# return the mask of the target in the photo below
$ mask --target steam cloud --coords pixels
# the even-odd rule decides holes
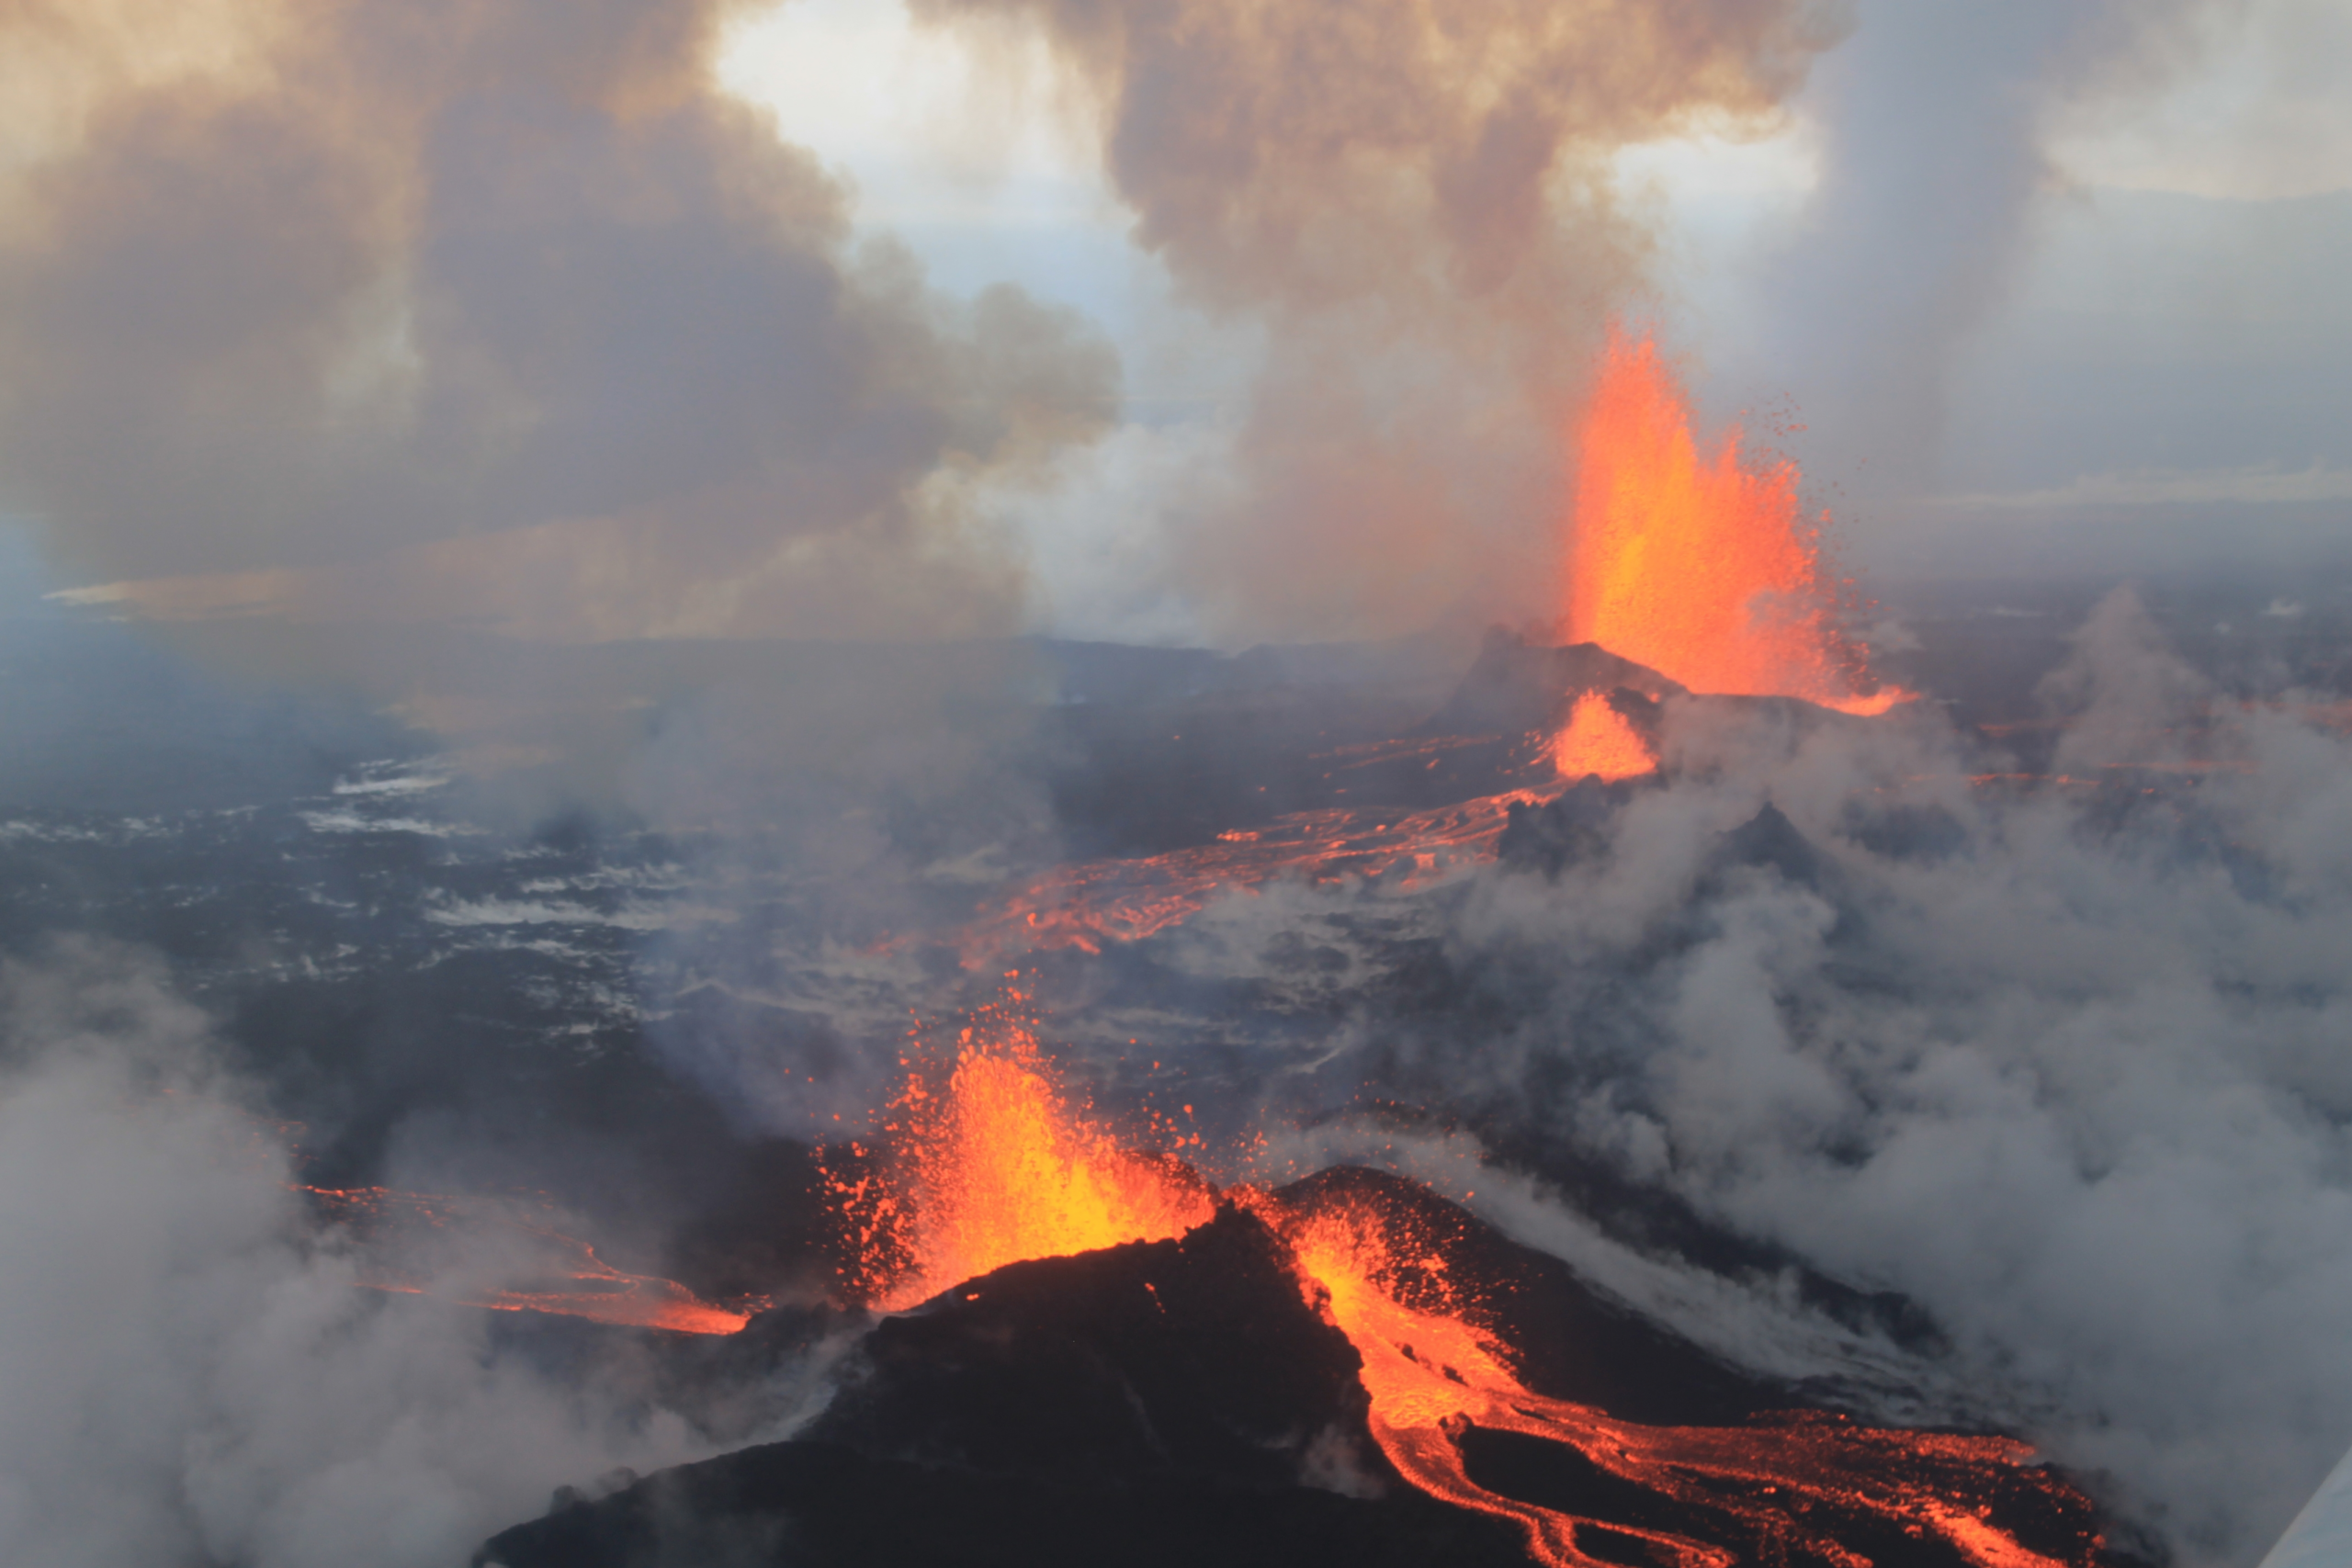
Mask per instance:
[[[252,1091],[219,1068],[202,1015],[175,996],[156,964],[134,953],[85,942],[62,944],[39,964],[9,962],[0,978],[0,1247],[17,1261],[0,1279],[0,1553],[11,1562],[79,1568],[137,1562],[438,1564],[461,1562],[489,1531],[543,1509],[552,1488],[625,1467],[650,1468],[701,1456],[708,1442],[677,1415],[650,1404],[621,1367],[560,1379],[493,1346],[485,1316],[355,1288],[356,1266],[344,1239],[304,1220],[270,1128],[243,1107]]]
[[[1002,287],[963,303],[931,294],[906,254],[884,244],[852,252],[846,195],[753,112],[718,93],[707,71],[721,5],[465,0],[420,6],[53,6],[18,0],[0,10],[11,119],[23,139],[0,179],[0,463],[11,504],[42,523],[57,556],[85,578],[156,580],[119,592],[160,617],[263,611],[325,623],[458,618],[537,637],[990,635],[1018,626],[1022,573],[987,530],[975,487],[1027,469],[1105,424],[1116,395],[1116,356],[1083,322]]]
[[[1022,572],[989,535],[982,496],[1108,427],[1118,367],[1086,324],[1008,290],[948,301],[891,248],[854,249],[847,197],[706,77],[722,6],[527,0],[155,6],[0,0],[0,67],[16,144],[0,187],[0,476],[64,561],[159,618],[260,609],[330,624],[448,615],[536,636],[979,636],[1020,624]],[[1973,760],[1936,723],[1798,732],[1681,711],[1670,734],[1682,773],[1620,815],[1609,854],[1554,884],[1482,872],[1432,935],[1493,1024],[1484,1035],[1359,1015],[1329,1072],[1420,1081],[1860,1285],[1904,1292],[1936,1317],[1951,1407],[2012,1421],[2109,1483],[2194,1562],[2249,1562],[2352,1438],[2341,1309],[2352,1284],[2346,952],[2352,923],[2352,747],[2279,711],[2228,715],[2126,598],[2102,605],[2050,697],[2068,720],[2057,770],[2224,760],[2199,789],[2112,811],[2048,792],[1995,804],[1960,782]],[[1647,241],[1605,176],[1613,148],[1714,119],[1765,126],[1841,29],[1800,0],[1560,9],[1531,0],[1417,6],[918,0],[924,17],[1041,24],[1099,96],[1111,175],[1191,299],[1266,326],[1270,359],[1238,446],[1247,485],[1173,542],[1174,573],[1232,637],[1407,631],[1457,603],[1510,610],[1517,582],[1548,581],[1560,414],[1605,314],[1639,294]],[[568,1481],[699,1452],[684,1419],[502,1360],[464,1316],[354,1291],[351,1260],[307,1226],[194,1014],[122,952],[86,950],[9,971],[0,1113],[0,1549],[12,1561],[447,1562]],[[2040,176],[2035,93],[2143,56],[2119,8],[2018,9],[1964,59],[1873,7],[1861,33],[1947,85],[1854,60],[1853,106],[1812,247],[1792,257],[1875,411],[1817,410],[1916,471],[1950,345],[1994,288]],[[685,713],[630,776],[648,809],[718,816],[750,797],[780,735],[829,720],[891,761],[837,761],[776,812],[858,879],[883,851],[832,829],[877,772],[914,777],[928,806],[988,775],[982,839],[1047,837],[1000,735],[908,734],[959,686],[918,671],[888,711],[722,690]],[[1340,947],[1346,899],[1283,887],[1175,933],[1194,969],[1255,964],[1325,917]],[[1772,800],[1819,857],[1815,872],[1708,869],[1709,847]],[[1690,1288],[1620,1256],[1620,1285],[1695,1322]],[[1753,1347],[1786,1325],[1780,1302],[1715,1293],[1707,1311],[1754,1314]],[[707,1077],[748,1075],[730,1041],[703,1041]],[[1567,1223],[1522,1193],[1519,1229]]]
[[[1973,331],[2004,299],[2028,250],[2037,215],[2063,184],[2045,150],[2052,119],[2065,107],[2150,89],[2179,66],[2199,29],[2232,7],[2202,0],[2123,6],[2106,0],[1959,8],[1861,0],[1849,41],[1823,62],[1808,97],[1826,133],[1823,182],[1808,201],[1794,239],[1766,265],[1756,299],[1765,362],[1747,370],[1758,385],[1798,388],[1809,418],[1816,476],[1834,476],[1852,499],[1882,505],[1909,501],[1936,484],[1953,370]]]

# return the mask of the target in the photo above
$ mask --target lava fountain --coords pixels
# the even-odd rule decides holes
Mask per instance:
[[[1045,1063],[1028,1022],[1003,1006],[981,1010],[960,1033],[956,1052],[941,1082],[910,1058],[907,1083],[887,1124],[893,1161],[888,1171],[867,1168],[865,1150],[855,1146],[828,1168],[828,1183],[848,1224],[853,1283],[882,1311],[904,1310],[959,1282],[1011,1263],[1177,1236],[1215,1216],[1215,1193],[1188,1166],[1171,1156],[1127,1150],[1070,1098]]]
[[[1129,1150],[1060,1087],[1027,1021],[997,1007],[963,1030],[944,1079],[913,1064],[889,1124],[890,1156],[855,1147],[831,1181],[852,1240],[850,1285],[882,1311],[907,1310],[985,1272],[1018,1261],[1180,1235],[1215,1217],[1221,1200],[1251,1212],[1289,1247],[1302,1293],[1357,1349],[1373,1438],[1401,1477],[1433,1498],[1517,1524],[1532,1559],[1551,1568],[1593,1568],[1639,1556],[1669,1568],[1727,1568],[1740,1561],[1863,1564],[1849,1540],[1933,1540],[1971,1568],[2075,1568],[2096,1560],[2100,1545],[2081,1496],[2052,1472],[2023,1464],[2030,1450],[2014,1439],[1880,1429],[1821,1412],[1772,1412],[1734,1427],[1651,1426],[1528,1389],[1514,1371],[1512,1353],[1480,1321],[1484,1288],[1420,1216],[1367,1192],[1236,1187],[1220,1194],[1173,1155]],[[1462,1438],[1474,1427],[1559,1444],[1614,1480],[1643,1518],[1596,1518],[1494,1492],[1472,1478]],[[2056,1555],[2027,1546],[2005,1516],[2075,1521]]]
[[[1580,435],[1568,554],[1565,624],[1568,642],[1593,642],[1700,692],[1719,694],[1793,696],[1857,715],[1883,712],[1907,694],[1873,684],[1863,654],[1837,624],[1837,585],[1824,570],[1819,534],[1801,522],[1796,466],[1785,459],[1743,460],[1736,425],[1712,452],[1702,452],[1692,433],[1687,395],[1652,339],[1612,333]]]
[[[1568,724],[1553,739],[1548,752],[1560,778],[1576,780],[1596,775],[1606,783],[1643,775],[1654,771],[1658,763],[1648,743],[1600,693],[1589,692],[1579,696],[1572,708]]]

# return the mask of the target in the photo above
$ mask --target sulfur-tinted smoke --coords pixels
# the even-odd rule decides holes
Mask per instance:
[[[707,75],[723,6],[659,0],[322,5],[259,1],[207,6],[11,5],[0,13],[11,135],[0,185],[0,503],[40,525],[56,555],[83,581],[151,580],[116,595],[163,618],[254,612],[329,624],[455,620],[536,637],[989,635],[1019,625],[1023,581],[973,500],[976,481],[1028,468],[1102,425],[1116,392],[1115,356],[1083,322],[1001,288],[964,302],[933,295],[902,252],[852,246],[844,191]]]
[[[1605,316],[1640,296],[1650,240],[1645,220],[1622,208],[1607,163],[1623,144],[1704,125],[1761,130],[1838,30],[1835,16],[1801,0],[1564,7],[1524,0],[1437,6],[1401,0],[1344,7],[1211,0],[1170,6],[1090,0],[920,0],[919,17],[1022,17],[1044,28],[1097,99],[1107,174],[1136,215],[1135,242],[1164,259],[1182,295],[1209,310],[1262,322],[1268,353],[1234,447],[1243,492],[1190,514],[1170,546],[1170,572],[1225,638],[1306,638],[1412,632],[1452,612],[1535,614],[1527,585],[1551,570],[1561,423]]]

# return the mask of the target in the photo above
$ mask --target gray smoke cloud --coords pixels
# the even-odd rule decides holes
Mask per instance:
[[[9,1562],[98,1568],[129,1562],[427,1568],[460,1562],[492,1531],[543,1510],[553,1489],[628,1467],[644,1470],[700,1457],[715,1447],[707,1433],[658,1401],[625,1358],[559,1373],[493,1340],[486,1314],[360,1288],[361,1259],[349,1235],[322,1226],[298,1201],[277,1130],[254,1113],[259,1091],[223,1068],[206,1018],[175,993],[159,963],[136,952],[82,941],[0,966],[0,1243],[13,1261],[0,1283],[0,1551]],[[497,1280],[500,1259],[479,1254],[467,1263],[476,1280]]]
[[[74,8],[20,3],[0,9],[0,50],[35,64],[0,81],[21,141],[0,168],[0,464],[7,505],[40,523],[54,553],[83,579],[131,580],[111,596],[157,618],[262,614],[329,624],[455,620],[566,641],[650,636],[976,636],[1019,626],[1023,573],[989,526],[980,491],[1102,429],[1116,399],[1116,356],[1091,327],[1005,287],[960,301],[933,293],[902,250],[853,245],[847,194],[708,76],[724,5],[451,0],[451,4]]]
[[[1903,1424],[1958,1423],[2019,1432],[2089,1483],[2122,1523],[2185,1566],[2254,1564],[2352,1441],[2352,1364],[2340,1328],[2352,1279],[2352,993],[2341,958],[2352,938],[2352,757],[2336,696],[2226,682],[2185,662],[2137,594],[2120,589],[2096,605],[2041,691],[2052,759],[2040,777],[1931,707],[1852,723],[1711,698],[1668,705],[1668,777],[1605,818],[1605,844],[1556,876],[1487,863],[1426,883],[1282,881],[1220,897],[1138,953],[1131,984],[1095,969],[1072,977],[1047,1030],[1113,1063],[1135,1032],[1182,1061],[1222,1121],[1272,1140],[1240,1174],[1273,1181],[1348,1159],[1414,1173],[1719,1353]],[[1899,1297],[1925,1315],[1914,1321],[1826,1301],[1799,1281],[1798,1266],[1862,1298]],[[1422,1109],[1448,1137],[1361,1117],[1365,1101]],[[1696,1217],[1708,1240],[1657,1223],[1659,1194]]]
[[[2058,769],[2080,782],[2011,795],[1965,782],[1975,759],[1938,722],[1797,732],[1690,708],[1668,721],[1682,775],[1624,809],[1608,857],[1561,876],[1483,879],[1447,938],[1455,958],[1514,1011],[1492,1052],[1452,1055],[1464,1082],[1490,1072],[1545,1133],[1860,1289],[1899,1291],[1934,1316],[1950,1348],[1919,1379],[1951,1411],[2013,1424],[2102,1485],[2190,1563],[2253,1562],[2352,1439],[2352,1368],[2339,1328],[2352,1278],[2352,1083],[2345,1055],[2352,1015],[2340,957],[2352,935],[2352,745],[2289,707],[2241,706],[2181,663],[2128,591],[2100,604],[2046,692],[2064,723]],[[1715,846],[1770,801],[1804,836],[1804,855],[1722,869]],[[1716,1300],[1680,1314],[1720,1341],[1739,1315]]]
[[[1883,509],[1937,484],[1955,375],[1978,330],[2007,297],[2032,249],[2038,219],[2067,193],[2048,150],[2054,119],[2086,103],[2147,93],[2182,65],[2204,29],[2226,30],[2238,5],[2181,0],[2160,6],[2120,6],[2100,0],[2052,5],[1918,6],[1862,0],[1849,40],[1825,59],[1806,92],[1806,108],[1824,130],[1824,173],[1790,240],[1769,265],[1751,301],[1759,319],[1737,326],[1760,334],[1760,363],[1742,367],[1741,382],[1798,392],[1812,433],[1806,445],[1818,474],[1834,479],[1855,502]]]
[[[352,627],[437,616],[541,637],[976,636],[1018,626],[1023,578],[987,525],[987,487],[1031,479],[1108,423],[1118,367],[1086,324],[1008,290],[943,299],[889,247],[854,248],[844,193],[705,79],[718,8],[620,5],[42,6],[0,8],[0,79],[14,141],[0,179],[0,473],[63,561],[152,617],[262,614],[311,624],[261,660],[409,688],[420,723],[503,739],[551,684],[453,637],[424,662]],[[2352,757],[2336,733],[2217,696],[2124,598],[2101,606],[2049,694],[2062,773],[2110,783],[2002,796],[1964,782],[1996,767],[1934,721],[1808,731],[1687,707],[1670,717],[1678,777],[1617,818],[1611,854],[1554,883],[1481,873],[1409,917],[1506,1021],[1483,1040],[1359,1014],[1335,1042],[1335,1073],[1382,1052],[1455,1100],[1488,1097],[1559,1143],[1859,1287],[1903,1292],[1950,1340],[1932,1369],[1584,1231],[1531,1186],[1497,1213],[1742,1355],[1792,1371],[1866,1355],[1965,1414],[2014,1421],[2203,1562],[2250,1562],[2352,1436],[2352,1367],[2339,1348],[2352,1247],[2343,952],[2352,931]],[[1163,567],[1234,636],[1408,629],[1462,602],[1498,609],[1549,581],[1561,419],[1598,323],[1640,293],[1647,239],[1601,173],[1611,149],[1706,119],[1767,126],[1839,29],[1804,6],[1642,7],[1595,24],[1498,0],[1434,32],[1413,9],[930,2],[926,15],[1034,17],[1099,91],[1111,174],[1191,299],[1266,325],[1270,364],[1238,440],[1241,497],[1210,501]],[[693,1456],[704,1438],[624,1391],[562,1386],[492,1353],[478,1322],[355,1289],[351,1257],[306,1222],[194,1015],[142,964],[108,951],[11,971],[0,1136],[0,1541],[21,1561],[445,1562],[585,1475]],[[2041,185],[2036,107],[2159,36],[2090,6],[1936,18],[1863,11],[1829,184],[1801,274],[1858,404],[1815,408],[1892,468],[1917,472],[1952,348],[1997,288]],[[1048,847],[1053,827],[1016,761],[1023,732],[983,702],[1024,679],[1015,653],[981,667],[655,682],[661,724],[608,739],[615,791],[651,818],[695,823],[763,815],[845,894],[809,922],[890,923],[923,907],[899,881],[970,886]],[[1308,929],[1363,980],[1336,895],[1281,886],[1172,936],[1201,970],[1246,968]],[[1771,800],[1813,850],[1817,872],[1710,866],[1711,846]],[[775,1061],[772,1037],[688,1039],[696,1075],[730,1084]],[[898,975],[837,1049],[896,1043]],[[610,707],[605,665],[560,677]]]

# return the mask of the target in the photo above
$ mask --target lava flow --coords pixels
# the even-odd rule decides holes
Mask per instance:
[[[593,1247],[492,1201],[415,1193],[377,1187],[346,1189],[299,1188],[330,1219],[367,1242],[359,1283],[366,1288],[399,1293],[430,1295],[465,1306],[582,1317],[612,1325],[703,1335],[730,1335],[745,1325],[752,1314],[711,1304],[673,1280],[623,1272],[598,1258]],[[466,1252],[469,1243],[484,1247],[500,1266],[489,1270],[451,1266],[449,1254]],[[439,1268],[420,1263],[421,1243],[428,1238],[443,1243]],[[513,1259],[533,1254],[534,1273],[518,1285],[512,1280]]]
[[[1838,1539],[1856,1527],[1890,1526],[1914,1540],[1931,1531],[1977,1568],[2064,1568],[2069,1560],[2032,1551],[1987,1517],[1990,1498],[2025,1489],[2067,1504],[2071,1489],[2050,1473],[2020,1465],[2031,1450],[2014,1440],[1870,1428],[1832,1415],[1792,1411],[1741,1427],[1657,1427],[1617,1419],[1596,1407],[1538,1395],[1521,1384],[1502,1347],[1476,1326],[1442,1244],[1369,1200],[1345,1198],[1296,1213],[1260,1201],[1295,1254],[1301,1273],[1363,1359],[1373,1437],[1396,1468],[1418,1488],[1454,1505],[1516,1522],[1534,1560],[1555,1568],[1604,1568],[1630,1546],[1676,1568],[1725,1568],[1759,1551],[1767,1561],[1867,1564]],[[1567,1445],[1593,1467],[1674,1506],[1678,1529],[1580,1517],[1499,1495],[1470,1479],[1459,1439],[1472,1427]],[[1586,1551],[1584,1538],[1617,1549],[1603,1558]],[[1742,1540],[1739,1554],[1719,1543]]]
[[[956,936],[965,967],[981,968],[1007,953],[1068,947],[1098,953],[1107,942],[1136,941],[1187,919],[1222,891],[1249,892],[1288,874],[1312,882],[1396,874],[1408,888],[1457,863],[1490,852],[1514,803],[1540,803],[1548,794],[1517,790],[1428,810],[1408,812],[1338,807],[1290,814],[1261,829],[1229,830],[1209,844],[1153,856],[1085,863],[1053,871]]]
[[[1824,571],[1818,537],[1801,525],[1795,466],[1788,461],[1743,462],[1736,426],[1710,456],[1693,439],[1686,395],[1652,340],[1612,334],[1581,434],[1569,553],[1565,624],[1569,642],[1593,642],[1702,693],[1793,696],[1853,714],[1881,714],[1908,694],[1871,684],[1862,654],[1837,625],[1834,585]]]
[[[1529,1390],[1513,1371],[1511,1355],[1478,1321],[1479,1289],[1454,1277],[1460,1263],[1418,1217],[1362,1192],[1313,1195],[1237,1187],[1220,1196],[1255,1214],[1291,1248],[1302,1292],[1356,1348],[1374,1439],[1402,1478],[1435,1498],[1517,1524],[1532,1559],[1552,1568],[1600,1568],[1634,1551],[1670,1568],[1724,1568],[1748,1560],[1864,1568],[1849,1541],[1936,1539],[1974,1568],[2075,1568],[2094,1559],[2098,1538],[2084,1529],[2063,1557],[2030,1548],[1995,1517],[2006,1509],[2081,1519],[2088,1509],[2062,1479],[2022,1463],[2030,1450],[2011,1439],[1875,1429],[1830,1414],[1786,1411],[1732,1427],[1650,1426]],[[994,1010],[962,1033],[951,1072],[936,1087],[916,1073],[898,1105],[892,1164],[863,1150],[833,1185],[855,1252],[851,1279],[882,1310],[906,1310],[978,1275],[1015,1261],[1180,1235],[1214,1217],[1220,1195],[1180,1159],[1125,1149],[1059,1089],[1025,1023]],[[1489,1491],[1472,1478],[1462,1440],[1473,1427],[1536,1438],[1572,1450],[1635,1503],[1603,1520]]]
[[[1611,336],[1581,437],[1563,626],[1569,644],[1592,644],[1696,694],[1794,697],[1857,716],[1883,714],[1913,694],[1872,680],[1863,649],[1845,635],[1817,535],[1801,526],[1793,464],[1743,462],[1736,427],[1711,456],[1699,450],[1684,393],[1651,340]],[[1222,890],[1248,891],[1288,875],[1315,883],[1401,872],[1407,886],[1495,842],[1514,803],[1539,804],[1561,785],[1596,775],[1606,783],[1649,774],[1660,766],[1655,745],[1598,688],[1580,691],[1558,731],[1526,736],[1551,777],[1524,750],[1493,778],[1523,786],[1427,810],[1329,807],[1289,814],[1262,828],[1223,832],[1215,842],[1154,856],[1087,863],[1049,873],[951,938],[971,969],[1019,952],[1136,941],[1187,919]],[[1406,737],[1362,749],[1344,768],[1422,757],[1433,768],[1447,754],[1510,740],[1503,735]]]

